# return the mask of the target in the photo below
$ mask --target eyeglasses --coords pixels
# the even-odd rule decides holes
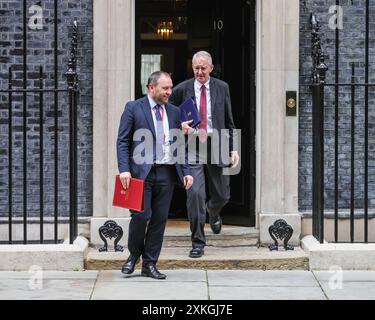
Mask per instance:
[[[193,70],[197,72],[200,70],[203,72],[204,72],[209,68],[207,67],[193,67]]]

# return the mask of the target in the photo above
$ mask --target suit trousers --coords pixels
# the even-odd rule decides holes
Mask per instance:
[[[144,200],[144,212],[136,212],[132,211],[132,218],[129,225],[128,248],[131,254],[138,256],[142,256],[143,266],[150,264],[156,264],[159,257],[162,245],[166,222],[168,217],[171,200],[173,195],[174,187],[176,180],[176,173],[175,166],[171,165],[162,165],[152,168],[145,181]]]
[[[207,211],[209,214],[209,219],[215,221],[220,215],[222,209],[230,199],[230,177],[222,174],[222,168],[211,164],[195,164],[189,166],[194,180],[192,187],[187,192],[187,210],[190,223],[192,246],[194,248],[203,248],[206,243],[204,228],[206,220],[206,182],[208,187],[209,198],[207,204]]]

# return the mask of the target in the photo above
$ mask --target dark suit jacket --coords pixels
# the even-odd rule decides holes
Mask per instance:
[[[235,127],[233,120],[229,87],[227,83],[216,78],[210,77],[210,90],[211,104],[212,124],[213,128],[219,131],[220,136],[220,129],[229,129],[229,151],[233,151],[233,130]],[[195,98],[194,82],[194,78],[183,82],[174,87],[172,94],[169,99],[169,102],[175,105],[180,105],[187,97],[191,96]],[[220,158],[219,166],[223,166]]]
[[[117,152],[118,168],[120,173],[125,172],[130,172],[132,177],[145,180],[151,169],[152,165],[151,163],[146,164],[137,164],[135,160],[141,156],[146,157],[140,153],[143,148],[136,148],[144,141],[134,141],[133,138],[134,132],[139,129],[149,129],[152,134],[153,151],[155,150],[156,144],[156,137],[151,108],[147,96],[146,96],[137,100],[128,102],[122,115],[118,132],[117,145]],[[167,103],[165,106],[170,129],[178,129],[182,126],[179,117],[179,109],[171,104]],[[190,175],[190,170],[188,164],[176,164],[176,169],[181,181],[183,176]],[[153,154],[148,154],[149,157],[153,160]]]

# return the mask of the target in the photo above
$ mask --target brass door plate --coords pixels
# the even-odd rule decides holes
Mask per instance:
[[[295,91],[286,91],[286,116],[297,116],[297,92]]]

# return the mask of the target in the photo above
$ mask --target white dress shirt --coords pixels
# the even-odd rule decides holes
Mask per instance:
[[[162,160],[158,161],[156,161],[156,163],[161,164],[170,164],[172,160],[172,158],[170,152],[170,143],[169,126],[168,117],[165,106],[166,105],[162,104],[160,110],[163,122],[164,140],[163,151],[164,155]],[[157,121],[154,108],[157,104],[148,94],[148,99],[151,107],[151,111],[154,124],[155,132],[157,132]]]
[[[208,134],[213,132],[212,121],[211,104],[210,85],[210,79],[204,84],[206,88],[207,110],[207,132]],[[195,80],[194,82],[194,86],[196,101],[198,109],[198,112],[200,109],[200,105],[201,89],[202,85],[199,81]]]

